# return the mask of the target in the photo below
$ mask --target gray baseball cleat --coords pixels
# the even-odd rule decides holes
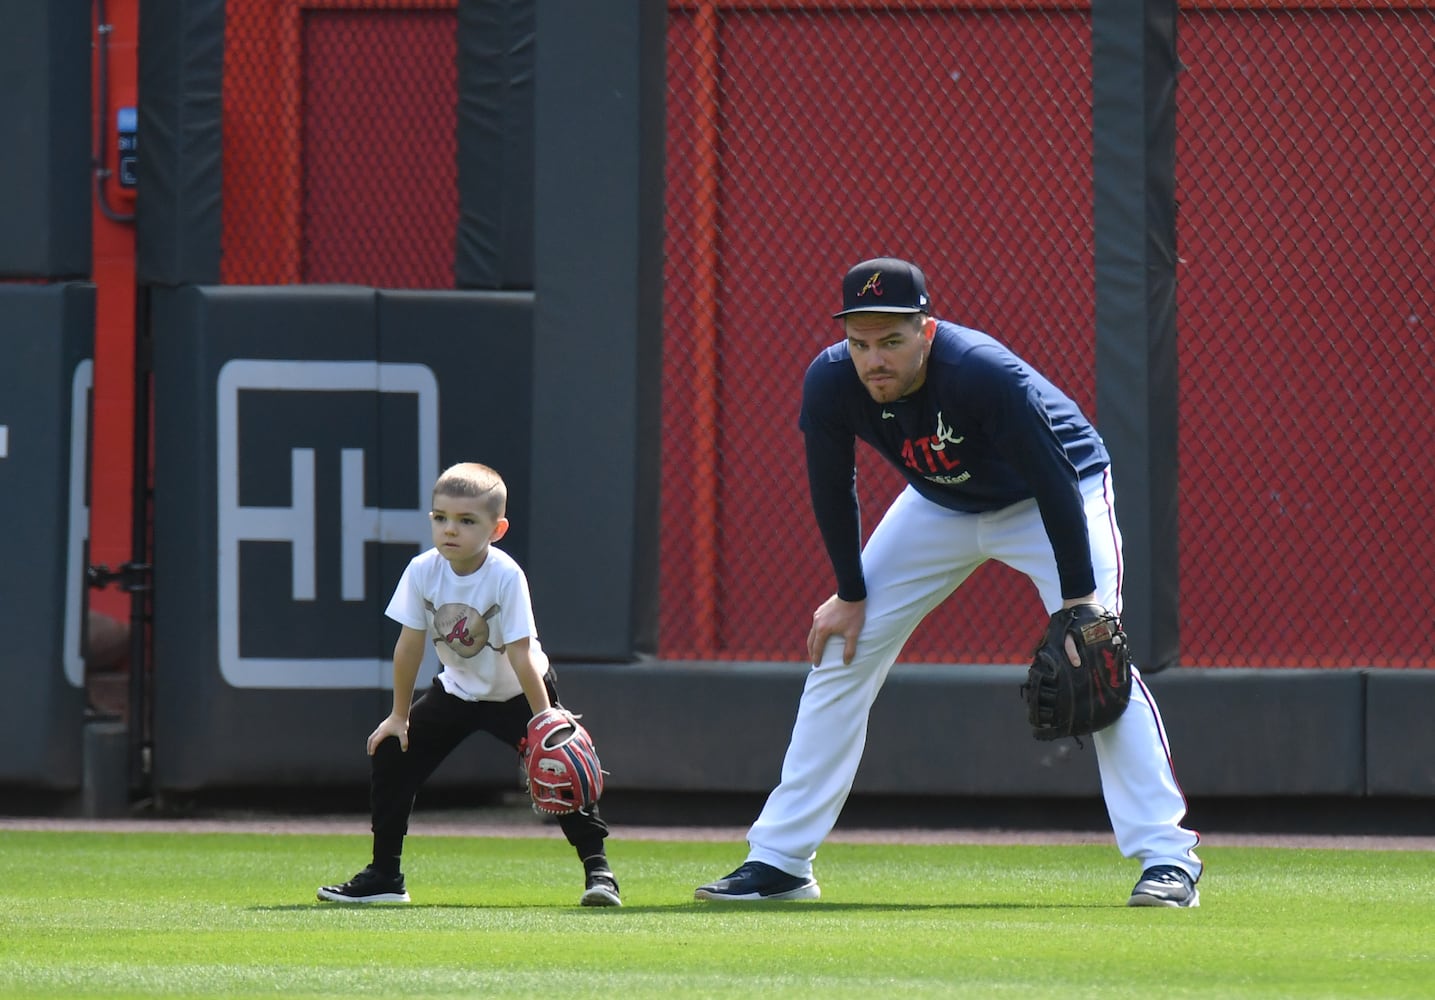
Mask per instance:
[[[1192,876],[1182,868],[1169,865],[1157,865],[1145,870],[1133,889],[1127,905],[1134,906],[1179,907],[1199,907],[1199,894]]]
[[[598,868],[587,873],[585,880],[585,890],[580,899],[580,906],[601,907],[622,906],[619,887],[615,877],[610,870]]]

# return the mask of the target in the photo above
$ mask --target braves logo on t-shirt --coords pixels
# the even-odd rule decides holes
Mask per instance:
[[[501,652],[501,647],[489,645],[490,631],[489,621],[499,613],[500,609],[497,603],[482,613],[462,603],[444,604],[434,611],[433,625],[434,631],[433,641],[436,645],[442,643],[462,657],[467,658],[474,656],[485,647]]]

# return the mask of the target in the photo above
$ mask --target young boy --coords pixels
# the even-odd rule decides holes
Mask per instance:
[[[417,789],[458,745],[474,731],[486,732],[518,751],[531,717],[559,704],[554,674],[538,640],[526,576],[512,557],[491,545],[507,533],[506,486],[498,472],[478,463],[460,463],[444,471],[433,488],[431,522],[434,547],[409,562],[385,613],[403,627],[394,652],[393,709],[366,740],[371,762],[373,862],[346,883],[318,888],[318,899],[342,903],[409,902],[399,861]],[[619,887],[606,858],[604,842],[608,832],[596,806],[559,817],[560,826],[584,865],[586,880],[581,906],[620,906]],[[434,643],[443,666],[427,693],[413,701],[416,677],[428,642]]]

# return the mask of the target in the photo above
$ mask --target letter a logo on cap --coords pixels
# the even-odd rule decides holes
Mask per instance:
[[[896,258],[880,257],[863,261],[848,270],[842,280],[843,309],[833,315],[837,317],[859,312],[890,313],[924,313],[930,311],[924,276],[915,264]]]

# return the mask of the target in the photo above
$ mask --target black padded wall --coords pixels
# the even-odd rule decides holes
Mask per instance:
[[[141,142],[137,173],[137,277],[141,284],[173,285],[214,283],[219,280],[221,219],[221,101],[225,0],[147,0],[140,6],[139,131]]]
[[[91,264],[91,59],[90,4],[81,0],[0,0],[0,119],[4,124],[4,151],[0,161],[0,277],[63,278],[89,275]]]
[[[1095,419],[1112,455],[1117,517],[1123,534],[1126,563],[1123,613],[1139,666],[1151,673],[1176,663],[1179,651],[1177,556],[1177,368],[1175,313],[1175,176],[1176,0],[1109,0],[1092,8],[1094,60],[1094,141],[1097,398]]]
[[[458,174],[460,214],[455,253],[455,277],[459,288],[496,290],[533,289],[534,158],[534,0],[461,0],[458,12],[459,36]]]
[[[81,766],[81,727],[84,716],[83,664],[80,657],[85,560],[85,462],[88,433],[87,400],[91,386],[95,286],[79,282],[36,286],[0,286],[0,459],[0,564],[6,577],[0,608],[0,684],[7,693],[0,701],[0,781],[64,790],[79,787]]]
[[[544,641],[554,657],[625,661],[654,650],[656,618],[662,319],[665,5],[644,0],[613,0],[603,3],[545,2],[537,6],[535,289],[536,294],[533,399],[534,532],[529,572],[538,613],[561,616]]]
[[[526,492],[532,297],[516,293],[405,293],[350,286],[230,287],[187,286],[154,290],[155,462],[154,557],[155,785],[160,792],[250,785],[271,787],[365,782],[369,767],[362,741],[391,707],[392,652],[399,628],[382,614],[408,559],[433,543],[427,515],[433,482],[445,463],[471,457],[500,467],[519,496]],[[513,782],[513,754],[473,740],[437,780]],[[254,719],[267,720],[264,739],[252,739]],[[501,546],[522,558],[521,536]]]

